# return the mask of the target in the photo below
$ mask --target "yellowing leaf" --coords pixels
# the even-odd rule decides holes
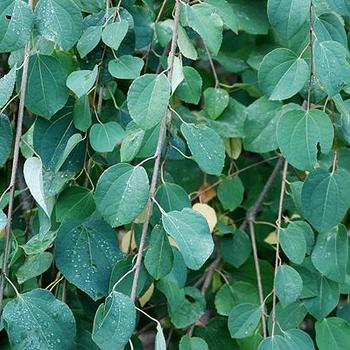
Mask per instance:
[[[196,203],[193,207],[193,211],[194,210],[200,213],[204,216],[208,223],[210,230],[212,233],[217,223],[217,216],[215,210],[207,204],[200,203]]]
[[[154,283],[152,283],[145,293],[139,298],[139,302],[141,307],[144,307],[151,298],[154,292]]]

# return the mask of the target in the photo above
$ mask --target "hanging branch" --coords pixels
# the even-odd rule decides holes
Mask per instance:
[[[19,159],[20,146],[22,135],[22,131],[24,112],[24,108],[26,91],[28,78],[29,58],[31,47],[30,41],[25,45],[24,55],[24,59],[20,94],[19,99],[19,103],[16,132],[14,146],[13,159],[9,189],[9,201],[7,215],[7,225],[5,231],[5,239],[2,268],[2,274],[0,284],[0,316],[2,313],[3,300],[4,294],[4,290],[6,283],[8,271],[8,260],[10,251],[11,237],[11,228],[14,205],[14,197],[17,174]],[[32,10],[33,8],[33,0],[29,0],[28,4]]]
[[[281,259],[279,254],[279,250],[280,246],[279,239],[281,227],[282,216],[284,199],[286,188],[286,181],[288,166],[288,162],[286,161],[284,162],[282,182],[281,186],[280,199],[279,203],[278,218],[276,222],[277,227],[276,234],[276,240],[277,240],[275,257],[274,280],[273,296],[272,317],[272,337],[275,333],[276,315],[276,300],[275,283],[276,279],[277,271],[281,263]]]
[[[154,156],[155,160],[151,182],[148,202],[146,208],[145,220],[143,225],[141,238],[140,242],[139,251],[135,265],[135,271],[130,298],[135,302],[138,282],[142,261],[144,248],[150,219],[152,214],[153,204],[153,199],[155,195],[159,172],[163,141],[166,133],[167,110],[161,122],[161,123],[159,136],[156,151]],[[175,5],[174,26],[171,47],[168,62],[168,78],[171,86],[173,75],[174,61],[177,44],[178,30],[180,15],[180,0],[176,0]]]

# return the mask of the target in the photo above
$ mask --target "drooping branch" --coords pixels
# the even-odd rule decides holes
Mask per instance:
[[[155,195],[159,172],[160,170],[160,164],[163,142],[166,134],[167,112],[166,112],[161,122],[160,131],[156,151],[154,156],[155,160],[151,182],[148,202],[146,206],[145,216],[145,220],[143,225],[139,249],[135,265],[135,271],[130,298],[135,302],[140,271],[146,239],[153,207],[153,199]],[[175,5],[174,24],[171,47],[168,60],[168,79],[171,86],[173,75],[174,62],[177,43],[178,31],[180,15],[180,0],[176,0]]]
[[[20,146],[22,134],[22,130],[25,104],[25,98],[28,78],[29,58],[31,47],[30,40],[25,47],[21,86],[17,119],[17,125],[14,146],[13,157],[9,190],[9,202],[7,214],[7,225],[5,231],[5,241],[3,257],[2,270],[0,285],[0,314],[1,316],[3,303],[4,291],[8,269],[8,260],[10,251],[11,237],[11,230],[12,218],[14,207],[14,199],[15,189],[19,159]],[[29,0],[28,5],[33,9],[33,0]]]

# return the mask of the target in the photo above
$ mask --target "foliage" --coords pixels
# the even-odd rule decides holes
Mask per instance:
[[[341,0],[4,0],[0,1],[0,231],[0,348],[24,350],[112,349],[249,350],[347,350],[350,344],[350,261],[349,257],[350,157],[350,4]]]

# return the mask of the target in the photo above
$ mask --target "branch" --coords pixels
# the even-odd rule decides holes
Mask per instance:
[[[145,220],[143,226],[139,249],[139,251],[135,265],[135,272],[132,286],[131,295],[131,299],[135,302],[138,283],[138,281],[142,262],[143,252],[145,245],[149,223],[151,217],[153,206],[153,199],[155,194],[158,178],[160,167],[160,162],[163,142],[166,132],[167,110],[161,122],[160,131],[156,150],[155,155],[155,161],[151,183],[148,202],[146,208]],[[168,78],[171,86],[173,75],[174,61],[177,44],[178,31],[180,15],[180,0],[176,0],[175,7],[174,25],[171,48],[169,55],[169,63]]]
[[[24,59],[20,94],[16,133],[14,145],[14,149],[10,183],[9,202],[7,215],[8,221],[5,232],[5,241],[2,268],[2,273],[0,285],[0,316],[2,311],[4,292],[8,270],[7,264],[10,252],[11,230],[12,218],[14,206],[14,197],[16,181],[16,176],[18,167],[20,147],[22,132],[22,128],[24,113],[24,107],[27,84],[28,78],[29,58],[31,46],[30,41],[25,45],[24,55]],[[29,0],[28,5],[33,9],[33,0]]]
[[[281,259],[279,253],[279,248],[280,246],[279,239],[281,227],[282,216],[284,199],[286,188],[286,181],[288,166],[288,162],[286,161],[284,162],[282,182],[281,187],[279,207],[278,214],[278,218],[276,222],[277,228],[276,233],[277,239],[276,237],[277,242],[276,247],[275,261],[274,276],[273,302],[272,311],[272,335],[273,337],[275,333],[276,315],[276,303],[275,282],[278,268],[279,268],[281,261]]]
[[[307,109],[309,110],[311,105],[311,101],[312,85],[314,74],[314,62],[313,41],[313,21],[312,14],[313,0],[310,0],[309,17],[309,23],[310,21],[309,29],[309,37],[310,57],[310,75],[308,88],[308,92]]]

